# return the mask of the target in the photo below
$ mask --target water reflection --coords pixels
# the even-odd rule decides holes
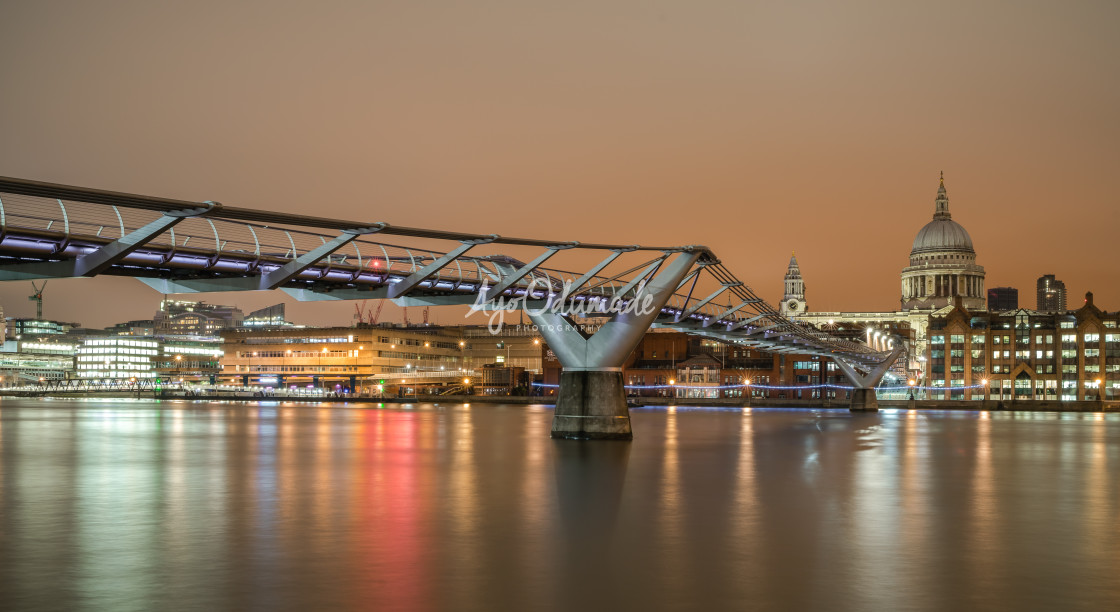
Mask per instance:
[[[586,443],[548,439],[551,412],[544,407],[356,404],[348,407],[136,402],[4,402],[0,417],[0,607],[26,609],[152,609],[174,601],[176,609],[623,609],[708,608],[857,610],[878,609],[1120,609],[1117,550],[1120,542],[1119,416],[895,411],[856,416],[840,410],[700,410],[687,408],[634,410],[635,441]]]

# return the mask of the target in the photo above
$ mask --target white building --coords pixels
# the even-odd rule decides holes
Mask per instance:
[[[77,376],[84,379],[137,378],[156,378],[156,361],[158,354],[158,342],[153,339],[140,339],[121,336],[119,337],[96,337],[86,339],[77,350],[76,363]]]

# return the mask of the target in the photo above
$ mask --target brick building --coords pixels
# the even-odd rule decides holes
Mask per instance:
[[[959,303],[944,316],[930,316],[927,356],[930,367],[926,385],[945,389],[930,392],[933,399],[1004,399],[1087,400],[1120,398],[1120,313],[1107,313],[1094,306],[1092,293],[1087,293],[1084,306],[1073,312],[1044,312],[1021,309],[1011,312],[970,312]]]

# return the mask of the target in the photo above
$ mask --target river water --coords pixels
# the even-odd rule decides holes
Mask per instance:
[[[0,403],[0,610],[660,610],[1120,610],[1120,415],[885,411],[868,416],[828,410],[646,408],[633,411],[634,442],[578,442],[549,440],[551,409],[537,406],[453,405],[319,405],[2,399]]]

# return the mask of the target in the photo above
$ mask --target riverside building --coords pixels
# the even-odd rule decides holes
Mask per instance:
[[[1120,313],[1107,313],[1094,306],[1092,293],[1087,293],[1084,306],[1076,311],[1063,313],[1020,310],[1009,312],[972,312],[959,303],[947,313],[931,317],[929,342],[926,356],[930,365],[929,386],[938,388],[930,392],[931,399],[1108,400],[1120,399]]]
[[[153,338],[138,338],[125,336],[87,337],[77,349],[75,360],[75,368],[78,379],[153,379],[157,377],[156,360],[159,353],[159,343]]]
[[[222,334],[221,383],[283,387],[310,387],[398,395],[472,390],[481,384],[481,369],[488,364],[517,369],[539,377],[541,369],[540,336],[529,326],[509,326],[492,335],[484,326],[443,327],[431,326],[408,327],[385,324],[380,326],[361,325],[354,327],[249,329],[225,330]]]

